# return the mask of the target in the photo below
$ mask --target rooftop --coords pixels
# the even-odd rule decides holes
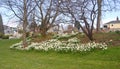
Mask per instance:
[[[120,20],[118,21],[111,21],[105,24],[114,24],[112,23],[116,24],[119,23],[120,25]]]

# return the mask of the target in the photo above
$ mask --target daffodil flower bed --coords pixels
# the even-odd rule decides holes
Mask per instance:
[[[79,52],[90,51],[94,49],[98,49],[105,50],[107,49],[107,45],[104,43],[98,43],[92,42],[84,44],[80,43],[79,39],[75,37],[73,38],[72,38],[66,41],[60,41],[57,39],[53,39],[45,41],[39,43],[35,42],[37,43],[33,42],[26,47],[25,48],[22,46],[22,42],[17,43],[12,45],[13,46],[10,46],[11,49],[26,50],[31,50],[31,49],[43,51],[47,51],[51,50],[56,51],[62,51],[69,52],[67,51],[75,52]]]

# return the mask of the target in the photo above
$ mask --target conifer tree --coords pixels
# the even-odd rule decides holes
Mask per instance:
[[[3,34],[4,34],[4,31],[3,22],[1,14],[0,15],[0,33]]]

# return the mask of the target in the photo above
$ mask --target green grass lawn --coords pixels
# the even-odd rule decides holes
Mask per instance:
[[[101,50],[97,51],[83,54],[75,53],[77,54],[66,53],[62,54],[64,53],[47,52],[43,52],[29,51],[21,51],[8,49],[10,48],[8,47],[14,43],[18,42],[20,40],[0,40],[0,69],[120,69],[120,46],[112,47],[108,48],[108,50],[104,51],[99,51]]]

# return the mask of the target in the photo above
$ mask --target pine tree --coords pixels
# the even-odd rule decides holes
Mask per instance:
[[[4,34],[4,31],[3,22],[1,14],[0,15],[0,33],[3,34]]]

